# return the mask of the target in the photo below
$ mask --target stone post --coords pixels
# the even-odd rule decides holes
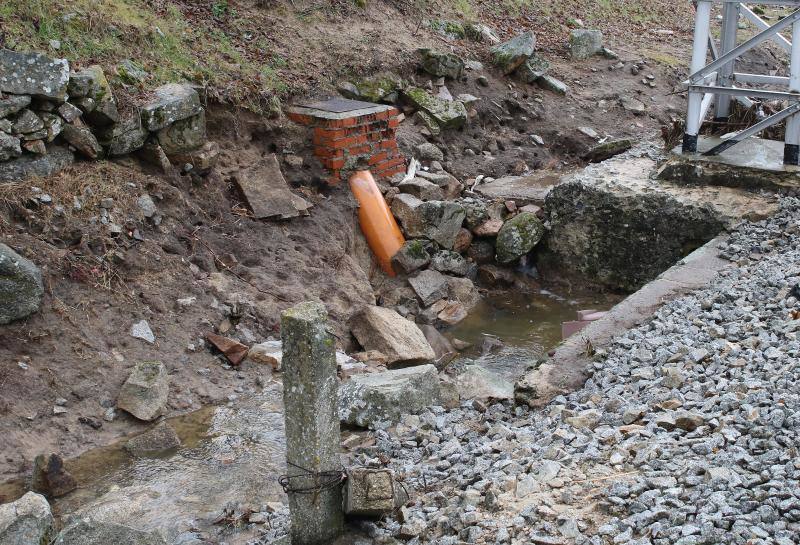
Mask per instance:
[[[327,330],[327,311],[321,303],[304,302],[282,312],[283,378],[287,451],[287,474],[291,476],[302,475],[289,480],[291,488],[314,488],[315,478],[304,474],[298,466],[310,472],[341,471],[341,464],[339,459],[340,431],[337,409],[337,369],[333,336]],[[292,526],[291,537],[293,545],[314,545],[330,543],[343,532],[342,488],[338,485],[310,493],[288,492]]]

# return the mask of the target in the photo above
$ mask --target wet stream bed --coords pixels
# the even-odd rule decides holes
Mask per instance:
[[[471,347],[467,349],[451,364],[457,372],[470,365],[478,365],[513,384],[527,370],[543,358],[562,341],[562,323],[577,320],[577,311],[586,310],[607,311],[625,297],[619,294],[584,291],[563,296],[547,289],[533,294],[510,292],[487,296],[470,313],[466,319],[447,331],[448,337],[469,343]]]
[[[135,458],[123,448],[128,438],[68,460],[67,467],[80,484],[79,489],[53,502],[54,513],[64,521],[74,514],[102,521],[113,521],[144,530],[160,530],[170,542],[191,542],[196,536],[214,534],[216,538],[234,532],[238,542],[258,530],[241,532],[220,518],[229,506],[251,505],[257,510],[272,502],[285,502],[286,498],[277,481],[284,471],[285,447],[281,382],[268,383],[261,394],[219,406],[209,406],[195,412],[167,420],[181,438],[182,446],[157,457]],[[564,297],[544,290],[536,294],[508,293],[486,297],[465,320],[447,332],[448,336],[472,344],[449,367],[459,375],[470,369],[484,369],[508,390],[521,375],[561,341],[561,322],[575,320],[577,311],[588,309],[607,310],[622,298],[597,292]],[[0,483],[0,495],[14,499],[24,493],[25,482]]]

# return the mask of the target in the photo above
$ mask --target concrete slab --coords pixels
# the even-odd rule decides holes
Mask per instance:
[[[712,240],[688,256],[607,312],[603,317],[594,321],[559,345],[552,357],[522,378],[515,386],[515,400],[537,408],[546,405],[556,396],[568,393],[582,387],[589,375],[594,350],[607,347],[616,336],[651,319],[659,307],[666,302],[705,286],[723,269],[733,264],[718,257],[720,244],[728,239],[726,235]]]
[[[637,151],[587,168],[566,178],[548,193],[546,204],[550,228],[537,264],[545,276],[574,276],[576,281],[584,279],[614,289],[631,292],[652,280],[688,253],[744,220],[758,221],[778,211],[778,197],[730,187],[682,185],[652,178],[657,161]]]
[[[554,173],[544,174],[540,173],[527,176],[511,176],[500,178],[488,183],[478,185],[475,190],[478,194],[491,199],[515,201],[518,206],[522,206],[530,204],[543,205],[546,197],[550,190],[561,181],[562,176]]]
[[[716,156],[707,156],[701,155],[723,141],[718,137],[701,137],[698,143],[699,154],[682,154],[680,147],[674,149],[669,160],[662,166],[658,173],[658,178],[685,184],[714,185],[750,189],[764,189],[785,193],[800,191],[800,167],[783,165],[783,142],[756,138],[747,139]]]
[[[331,111],[325,109],[324,102],[313,103],[292,107],[287,110],[290,113],[305,115],[318,119],[331,120],[339,120],[357,117],[383,112],[393,108],[392,106],[379,104],[375,104],[359,101],[346,101],[354,104],[357,108],[344,111]],[[343,98],[340,102],[345,101]]]

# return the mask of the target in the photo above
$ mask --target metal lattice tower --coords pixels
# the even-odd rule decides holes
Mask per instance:
[[[685,83],[688,88],[688,111],[682,149],[683,153],[698,153],[698,137],[702,124],[713,104],[715,119],[726,120],[730,113],[732,100],[736,100],[748,107],[753,105],[752,99],[781,100],[788,102],[788,107],[741,131],[704,154],[716,155],[767,128],[786,120],[784,164],[800,165],[800,0],[754,0],[746,3],[735,0],[697,0],[693,50],[689,79]],[[789,77],[736,72],[736,60],[745,53],[767,40],[773,40],[790,54]],[[745,4],[777,6],[796,8],[794,12],[771,25]],[[712,7],[720,3],[723,9],[720,48],[716,46],[711,33]],[[749,20],[759,31],[756,35],[739,44],[736,36],[740,17]],[[791,28],[792,41],[787,40],[780,32]],[[707,62],[710,50],[711,62]]]

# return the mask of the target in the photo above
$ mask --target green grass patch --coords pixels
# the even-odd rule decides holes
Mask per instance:
[[[150,75],[145,87],[176,81],[190,81],[207,84],[216,98],[258,111],[273,102],[270,95],[287,93],[288,87],[283,83],[280,70],[287,68],[285,60],[276,62],[267,42],[261,41],[254,50],[245,52],[236,42],[235,37],[240,36],[236,11],[227,0],[210,0],[206,5],[208,17],[188,19],[178,4],[166,3],[159,11],[148,0],[16,0],[0,6],[0,28],[4,30],[7,47],[18,50],[38,50],[53,56],[68,58],[75,65],[101,64],[112,77],[116,63],[129,58],[134,60]],[[61,43],[58,51],[52,48],[54,41]]]

